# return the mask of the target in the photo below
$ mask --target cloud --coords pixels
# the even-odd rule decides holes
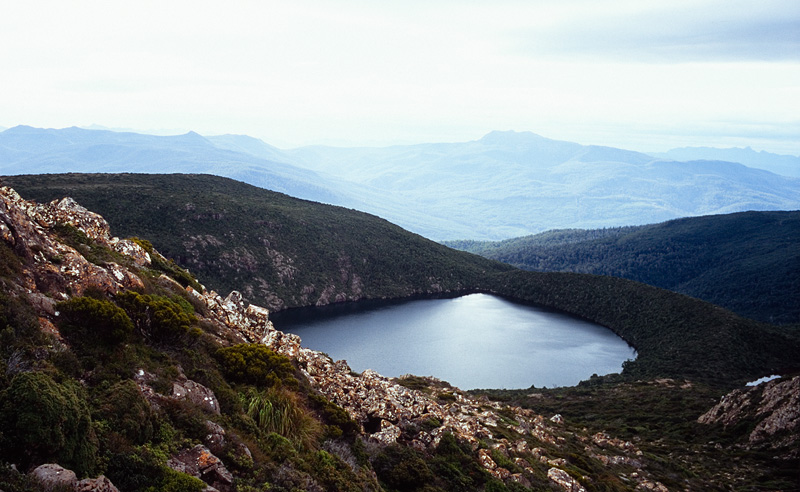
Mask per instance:
[[[800,61],[800,3],[792,0],[738,1],[719,2],[715,1],[656,3],[644,1],[633,7],[624,2],[604,3],[604,8],[594,8],[582,3],[572,3],[570,13],[547,25],[533,25],[517,30],[513,35],[519,50],[531,56],[550,56],[597,57],[635,62],[760,61]]]

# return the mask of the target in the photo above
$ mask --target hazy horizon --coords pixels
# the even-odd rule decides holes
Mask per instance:
[[[0,62],[4,68],[4,90],[0,92],[0,127],[23,125],[45,128],[100,125],[149,133],[247,134],[284,149],[307,145],[368,146],[477,140],[492,130],[530,131],[548,138],[657,153],[682,146],[747,147],[779,154],[800,155],[800,4],[789,0],[741,1],[703,0],[660,2],[571,0],[566,2],[506,0],[485,4],[477,2],[383,2],[302,0],[298,2],[141,2],[127,4],[93,1],[74,3],[34,0],[0,6]]]

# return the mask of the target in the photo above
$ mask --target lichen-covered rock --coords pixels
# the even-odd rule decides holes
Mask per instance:
[[[116,251],[133,259],[136,264],[140,266],[147,266],[151,265],[152,261],[150,254],[134,241],[126,239],[120,239],[114,238],[111,242],[113,250]]]
[[[194,381],[187,379],[184,377],[173,382],[172,398],[179,400],[188,400],[205,411],[219,415],[220,413],[219,404],[213,392],[208,388]]]
[[[101,475],[97,478],[84,479],[78,482],[75,488],[75,492],[120,492],[107,477]]]
[[[223,462],[206,447],[202,445],[198,445],[193,448],[184,450],[173,456],[167,461],[167,465],[174,470],[191,475],[202,480],[206,483],[220,491],[224,492],[232,490],[233,480],[233,475],[228,471]]]
[[[789,379],[778,379],[762,383],[758,385],[735,390],[723,397],[720,402],[698,418],[699,424],[719,424],[725,427],[730,427],[744,420],[754,419],[758,422],[748,437],[749,444],[753,446],[767,445],[774,448],[795,446],[800,440],[800,375]],[[800,454],[794,449],[793,456]]]
[[[100,216],[85,209],[70,199],[41,204],[25,201],[13,190],[7,187],[0,187],[0,235],[18,255],[28,260],[24,266],[20,279],[26,289],[60,299],[65,299],[68,291],[71,295],[81,295],[90,288],[112,293],[128,288],[143,288],[143,282],[135,273],[115,263],[96,265],[87,260],[81,252],[59,241],[48,230],[58,224],[69,224],[84,232],[88,237],[108,247],[118,239],[110,237],[108,223]]]
[[[564,490],[568,492],[586,492],[586,489],[576,480],[566,472],[558,468],[553,467],[549,469],[547,475],[550,480],[559,486]]]
[[[44,491],[55,491],[73,490],[78,482],[76,475],[73,471],[64,468],[57,464],[42,464],[36,468],[31,472],[31,476],[35,478],[39,483]]]

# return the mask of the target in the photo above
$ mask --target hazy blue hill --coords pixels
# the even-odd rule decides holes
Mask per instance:
[[[74,128],[58,130],[16,127],[0,133],[0,174],[81,172],[204,173],[227,177],[300,198],[342,206],[374,214],[411,231],[436,240],[462,238],[493,241],[552,229],[609,227],[655,223],[675,218],[753,210],[800,210],[800,179],[776,175],[734,163],[703,160],[686,162],[666,161],[628,150],[553,140],[528,132],[492,132],[477,141],[380,147],[344,148],[318,146],[281,150],[255,138],[236,134],[207,137],[192,133],[170,137]]]
[[[653,156],[680,161],[695,160],[711,160],[735,162],[751,167],[767,170],[777,174],[793,177],[800,177],[800,156],[776,154],[764,151],[758,152],[749,147],[743,148],[684,147],[672,149],[666,152],[658,153],[652,153]]]
[[[284,152],[276,147],[270,145],[259,139],[245,135],[224,134],[226,135],[210,136],[205,138],[218,148],[248,154],[265,159],[280,162],[288,160]]]
[[[446,244],[526,269],[537,271],[561,271],[608,275],[635,280],[709,301],[751,318],[776,323],[800,323],[800,212],[750,212],[680,219],[648,226],[581,231],[556,231],[498,242],[450,242]]]
[[[316,146],[285,151],[300,165],[370,187],[401,199],[406,204],[402,211],[389,210],[384,217],[411,230],[419,231],[419,227],[406,215],[411,211],[430,216],[446,217],[462,229],[470,227],[472,234],[459,236],[475,239],[500,239],[549,229],[568,228],[592,228],[653,223],[680,217],[754,210],[788,210],[800,208],[800,180],[774,175],[738,164],[715,161],[674,162],[655,159],[645,154],[607,147],[588,146],[548,139],[529,132],[491,132],[479,140],[469,142],[426,144],[380,148],[339,148]],[[425,236],[446,240],[455,230],[449,229]]]
[[[265,188],[303,198],[330,203],[345,201],[327,181],[313,172],[281,162],[267,160],[247,154],[221,148],[195,132],[173,136],[160,136],[99,130],[87,130],[75,127],[56,130],[18,126],[0,133],[0,173],[10,175],[27,173],[98,172],[138,172],[142,173],[185,172],[189,173],[204,172],[237,179]]]

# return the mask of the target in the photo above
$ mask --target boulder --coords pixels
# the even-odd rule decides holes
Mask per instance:
[[[192,380],[181,378],[173,383],[172,397],[178,400],[188,400],[202,409],[210,413],[220,414],[219,404],[212,390]]]
[[[39,466],[31,472],[31,476],[33,477],[41,484],[42,490],[55,492],[74,489],[78,482],[76,474],[72,471],[64,468],[57,464],[44,464]]]
[[[558,468],[550,468],[548,471],[548,478],[559,486],[564,490],[568,492],[586,492],[586,489],[576,480],[566,472]]]
[[[76,492],[120,492],[107,477],[101,475],[97,478],[89,479],[85,479],[78,482],[76,488],[75,487]]]
[[[232,490],[233,478],[232,474],[228,471],[223,462],[206,447],[202,445],[198,445],[193,448],[184,450],[173,456],[167,461],[167,465],[174,470],[191,475],[202,480],[206,483],[215,488],[221,492],[226,492]]]

